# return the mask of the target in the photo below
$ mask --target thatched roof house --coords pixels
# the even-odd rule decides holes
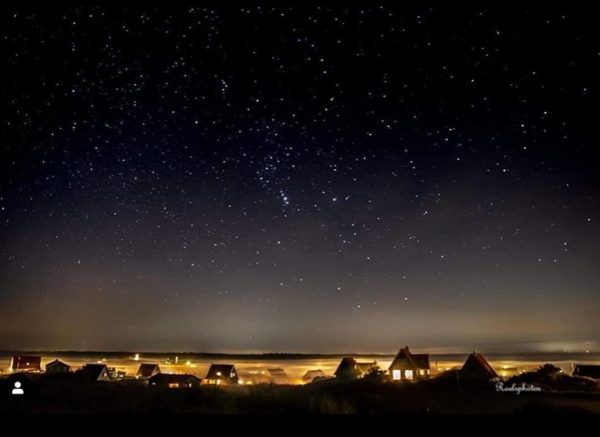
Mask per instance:
[[[476,352],[470,355],[465,364],[459,373],[461,380],[467,380],[492,381],[501,378],[496,371],[486,359],[484,356]]]
[[[378,367],[377,362],[369,363],[359,363],[353,358],[348,357],[343,359],[335,373],[335,377],[339,379],[351,380],[360,379],[364,378],[367,374]]]
[[[206,378],[203,383],[207,385],[237,385],[239,382],[239,375],[234,365],[213,365],[210,369]]]
[[[429,378],[431,373],[430,356],[425,354],[413,354],[408,346],[399,352],[389,369],[390,374],[394,381],[410,381]]]

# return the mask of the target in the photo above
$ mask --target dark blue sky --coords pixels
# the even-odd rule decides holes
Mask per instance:
[[[416,348],[495,349],[547,341],[599,350],[600,258],[599,158],[597,120],[599,63],[598,16],[585,10],[526,7],[497,8],[411,7],[74,7],[0,9],[0,139],[0,348],[30,349],[330,352],[389,352],[411,343]]]

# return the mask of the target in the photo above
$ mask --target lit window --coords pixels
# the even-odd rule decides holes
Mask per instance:
[[[401,371],[399,370],[394,370],[393,373],[393,380],[396,381],[401,381],[402,379]]]
[[[218,372],[217,375],[218,377],[222,377],[222,373],[220,372]]]
[[[405,374],[406,379],[410,381],[414,379],[414,371],[406,371]]]

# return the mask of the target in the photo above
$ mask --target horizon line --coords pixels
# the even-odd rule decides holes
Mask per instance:
[[[394,357],[399,352],[382,353],[384,352],[372,353],[312,353],[302,352],[298,353],[290,352],[203,352],[181,351],[140,352],[124,351],[76,350],[37,350],[33,349],[23,350],[18,350],[0,350],[0,356],[16,356],[24,354],[49,355],[54,354],[99,355],[139,355],[143,358],[144,355],[148,356],[167,355],[181,356],[192,355],[210,357],[319,357],[328,358],[351,357]],[[428,355],[438,356],[469,355],[473,353],[483,353],[488,356],[503,355],[552,355],[556,354],[567,355],[593,355],[600,354],[600,352],[589,352],[583,351],[579,352],[559,351],[502,352],[498,351],[492,352],[479,351],[475,351],[433,352]],[[411,348],[411,350],[421,351],[420,350]]]

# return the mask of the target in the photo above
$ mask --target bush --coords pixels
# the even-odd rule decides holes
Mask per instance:
[[[508,381],[508,385],[516,384],[517,385],[522,385],[524,384],[534,386],[548,391],[571,392],[594,393],[600,392],[600,387],[598,382],[590,379],[570,376],[564,374],[562,370],[552,365],[547,364],[536,371],[517,376]]]

